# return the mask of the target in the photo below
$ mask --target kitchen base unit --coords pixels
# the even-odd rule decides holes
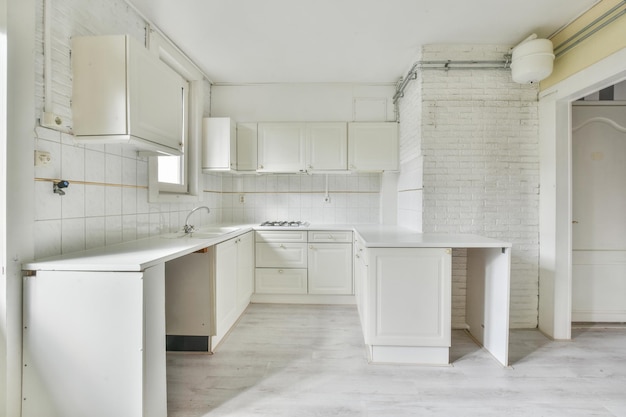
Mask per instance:
[[[22,417],[105,417],[116,416],[139,417],[165,417],[167,413],[165,354],[165,303],[164,266],[163,262],[140,272],[54,271],[40,271],[24,278],[23,377]]]
[[[355,294],[370,363],[404,363],[442,365],[449,365],[449,350],[451,343],[451,248],[467,248],[466,315],[467,329],[474,340],[492,354],[494,358],[504,366],[508,365],[510,268],[510,243],[474,235],[422,234],[398,227],[370,226],[356,226],[354,251],[355,279]]]

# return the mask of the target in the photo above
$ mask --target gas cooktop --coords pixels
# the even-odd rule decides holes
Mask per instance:
[[[260,224],[260,226],[286,227],[301,227],[308,226],[309,222],[299,221],[266,221]]]

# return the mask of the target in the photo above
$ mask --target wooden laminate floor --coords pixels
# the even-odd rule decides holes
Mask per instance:
[[[373,365],[367,363],[357,312],[355,306],[329,306],[252,304],[215,354],[167,353],[169,417],[245,417],[270,416],[274,417],[345,416],[374,417],[437,416],[530,416],[553,417],[626,416],[626,327],[605,328],[601,326],[574,327],[572,341],[551,341],[535,330],[511,330],[510,353],[512,366],[504,369],[462,331],[453,331],[451,366]]]

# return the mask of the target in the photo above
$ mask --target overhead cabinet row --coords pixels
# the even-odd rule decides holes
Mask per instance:
[[[203,170],[208,171],[224,170],[241,171],[252,171],[270,173],[328,173],[346,171],[392,171],[398,169],[398,128],[396,122],[350,122],[278,123],[242,123],[236,124],[229,118],[205,118],[204,123]]]

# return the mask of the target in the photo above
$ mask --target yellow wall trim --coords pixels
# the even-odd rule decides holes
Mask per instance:
[[[618,51],[626,48],[626,15],[623,15],[595,33],[567,52],[555,59],[553,74],[539,84],[542,91],[546,89]],[[622,0],[602,0],[593,7],[551,38],[555,48],[589,24],[616,6],[623,4],[626,8],[626,2]]]

